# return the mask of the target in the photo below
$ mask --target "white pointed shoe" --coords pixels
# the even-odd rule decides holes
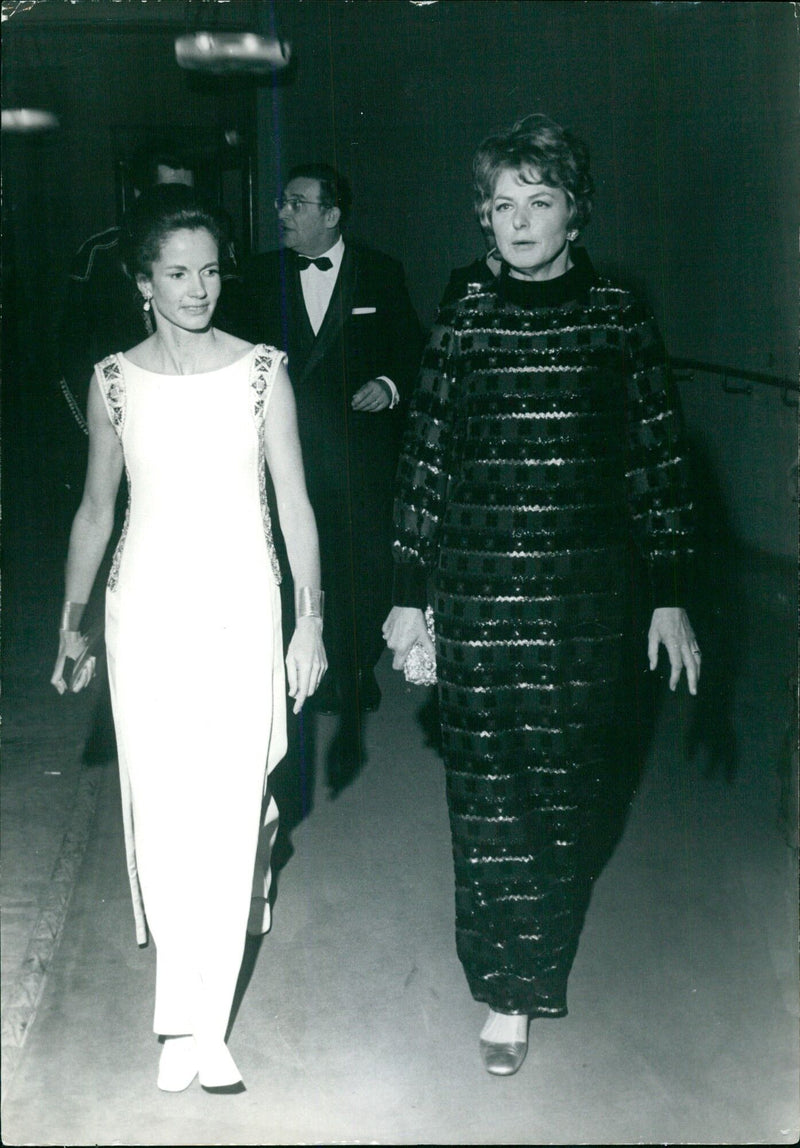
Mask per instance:
[[[169,1092],[181,1092],[188,1088],[198,1073],[198,1054],[194,1037],[189,1035],[186,1036],[165,1038],[160,1058],[157,1085],[159,1089]]]
[[[236,1094],[246,1091],[238,1068],[223,1040],[198,1046],[199,1056],[199,1077],[202,1088],[207,1092],[218,1094]]]

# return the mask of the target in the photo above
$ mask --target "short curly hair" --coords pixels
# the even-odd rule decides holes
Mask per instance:
[[[563,188],[574,210],[570,225],[582,231],[591,217],[594,184],[589,170],[590,160],[588,148],[582,140],[545,115],[532,114],[519,121],[508,131],[491,135],[482,142],[474,156],[473,167],[475,207],[480,225],[484,228],[489,225],[492,200],[499,175],[504,170],[516,171],[526,183],[531,172],[535,172],[538,179],[554,187]]]

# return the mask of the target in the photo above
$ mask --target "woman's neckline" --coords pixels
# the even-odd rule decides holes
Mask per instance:
[[[162,378],[179,379],[207,376],[227,370],[243,362],[256,351],[256,344],[245,353],[230,363],[207,371],[200,371],[180,373],[155,371],[137,364],[123,352],[119,352],[119,357],[137,370]]]
[[[596,281],[597,277],[588,255],[584,248],[577,247],[571,250],[573,265],[563,274],[552,279],[544,280],[517,279],[511,276],[507,265],[504,265],[496,281],[498,294],[503,301],[524,308],[557,306],[578,298]]]

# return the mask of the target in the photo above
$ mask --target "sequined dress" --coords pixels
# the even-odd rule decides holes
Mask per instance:
[[[253,892],[263,891],[264,873],[253,875],[268,772],[286,753],[286,718],[278,574],[264,489],[263,428],[281,353],[262,344],[228,367],[203,373],[173,376],[144,371],[123,354],[112,355],[96,367],[96,378],[123,449],[130,495],[126,524],[114,557],[106,595],[106,641],[121,781],[128,864],[139,943],[151,932],[157,947],[155,1032],[224,1039],[242,955]]]
[[[525,282],[503,275],[497,284],[479,285],[441,312],[425,353],[400,461],[395,518],[395,604],[423,606],[428,575],[435,615],[442,743],[455,868],[457,949],[473,996],[499,1011],[565,1016],[567,984],[596,872],[597,819],[620,746],[619,731],[631,717],[624,691],[630,610],[632,538],[648,563],[655,606],[682,605],[691,570],[692,516],[678,414],[671,396],[663,346],[651,315],[629,292],[597,277],[585,252],[578,251],[573,269],[549,282]],[[644,634],[635,648],[644,661]]]

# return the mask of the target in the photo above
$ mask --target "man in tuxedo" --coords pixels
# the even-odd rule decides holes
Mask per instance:
[[[391,521],[394,484],[406,402],[418,369],[423,335],[409,297],[400,263],[384,254],[343,239],[341,229],[350,205],[349,187],[335,169],[324,164],[305,164],[292,169],[282,195],[275,203],[281,227],[282,249],[255,256],[244,276],[250,314],[249,338],[285,348],[296,398],[299,429],[308,488],[319,531],[326,605],[325,637],[330,669],[312,703],[321,713],[377,709],[381,696],[373,671],[383,646],[381,626],[391,604]]]

